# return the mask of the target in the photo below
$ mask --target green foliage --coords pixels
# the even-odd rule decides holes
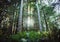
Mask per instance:
[[[15,40],[19,40],[20,38],[21,37],[17,34],[13,35],[11,35],[10,38]]]
[[[49,34],[49,32],[47,31],[43,31],[42,33],[42,37],[45,38],[47,38]]]
[[[55,8],[48,6],[44,6],[40,9],[43,10],[46,15],[50,15],[54,14],[54,13],[53,9]]]
[[[21,37],[19,38],[26,38],[27,37],[26,32],[20,32],[17,34]]]
[[[36,36],[38,36],[37,32],[32,31],[30,32],[29,33],[29,38],[33,40],[39,37]]]
[[[30,40],[40,39],[45,38],[47,37],[48,39],[48,34],[50,33],[43,31],[44,32],[37,31],[39,32],[34,31],[30,31],[26,32],[27,31],[23,32],[20,32],[14,35],[11,35],[10,38],[17,40],[23,39],[21,38],[27,39],[29,38]],[[27,33],[28,33],[28,34],[27,35]],[[27,37],[28,37],[28,38],[27,38]]]

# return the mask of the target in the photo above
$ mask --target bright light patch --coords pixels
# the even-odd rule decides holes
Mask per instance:
[[[27,23],[28,27],[35,25],[34,24],[34,20],[32,18],[28,17]]]

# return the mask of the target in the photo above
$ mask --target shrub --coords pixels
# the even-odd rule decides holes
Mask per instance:
[[[26,39],[35,40],[45,38],[47,37],[48,39],[48,34],[50,34],[46,31],[47,32],[43,31],[44,32],[37,31],[39,32],[33,31],[27,31],[29,32],[23,31],[25,32],[20,32],[14,35],[9,36],[12,38],[10,39],[18,40],[18,41],[22,39],[22,38]]]

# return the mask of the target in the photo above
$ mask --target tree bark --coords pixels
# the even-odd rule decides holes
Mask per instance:
[[[18,23],[18,30],[16,31],[21,31],[22,29],[22,17],[23,5],[23,0],[21,0],[20,11]]]
[[[48,30],[48,26],[46,18],[46,14],[44,14],[44,18],[46,27],[46,32]]]
[[[38,0],[36,4],[37,8],[38,16],[39,26],[41,32],[42,30],[41,19],[40,14],[40,10],[38,4]]]

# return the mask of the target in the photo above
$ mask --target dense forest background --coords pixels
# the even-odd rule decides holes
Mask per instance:
[[[57,30],[59,31],[60,27],[60,0],[0,0],[0,35],[2,35],[4,36],[3,37],[12,35],[18,33],[16,32],[20,32],[23,31],[21,32],[26,31],[41,31],[39,32],[46,31],[51,31],[52,29],[52,33],[54,30],[56,34]],[[0,36],[1,38],[2,36]]]

